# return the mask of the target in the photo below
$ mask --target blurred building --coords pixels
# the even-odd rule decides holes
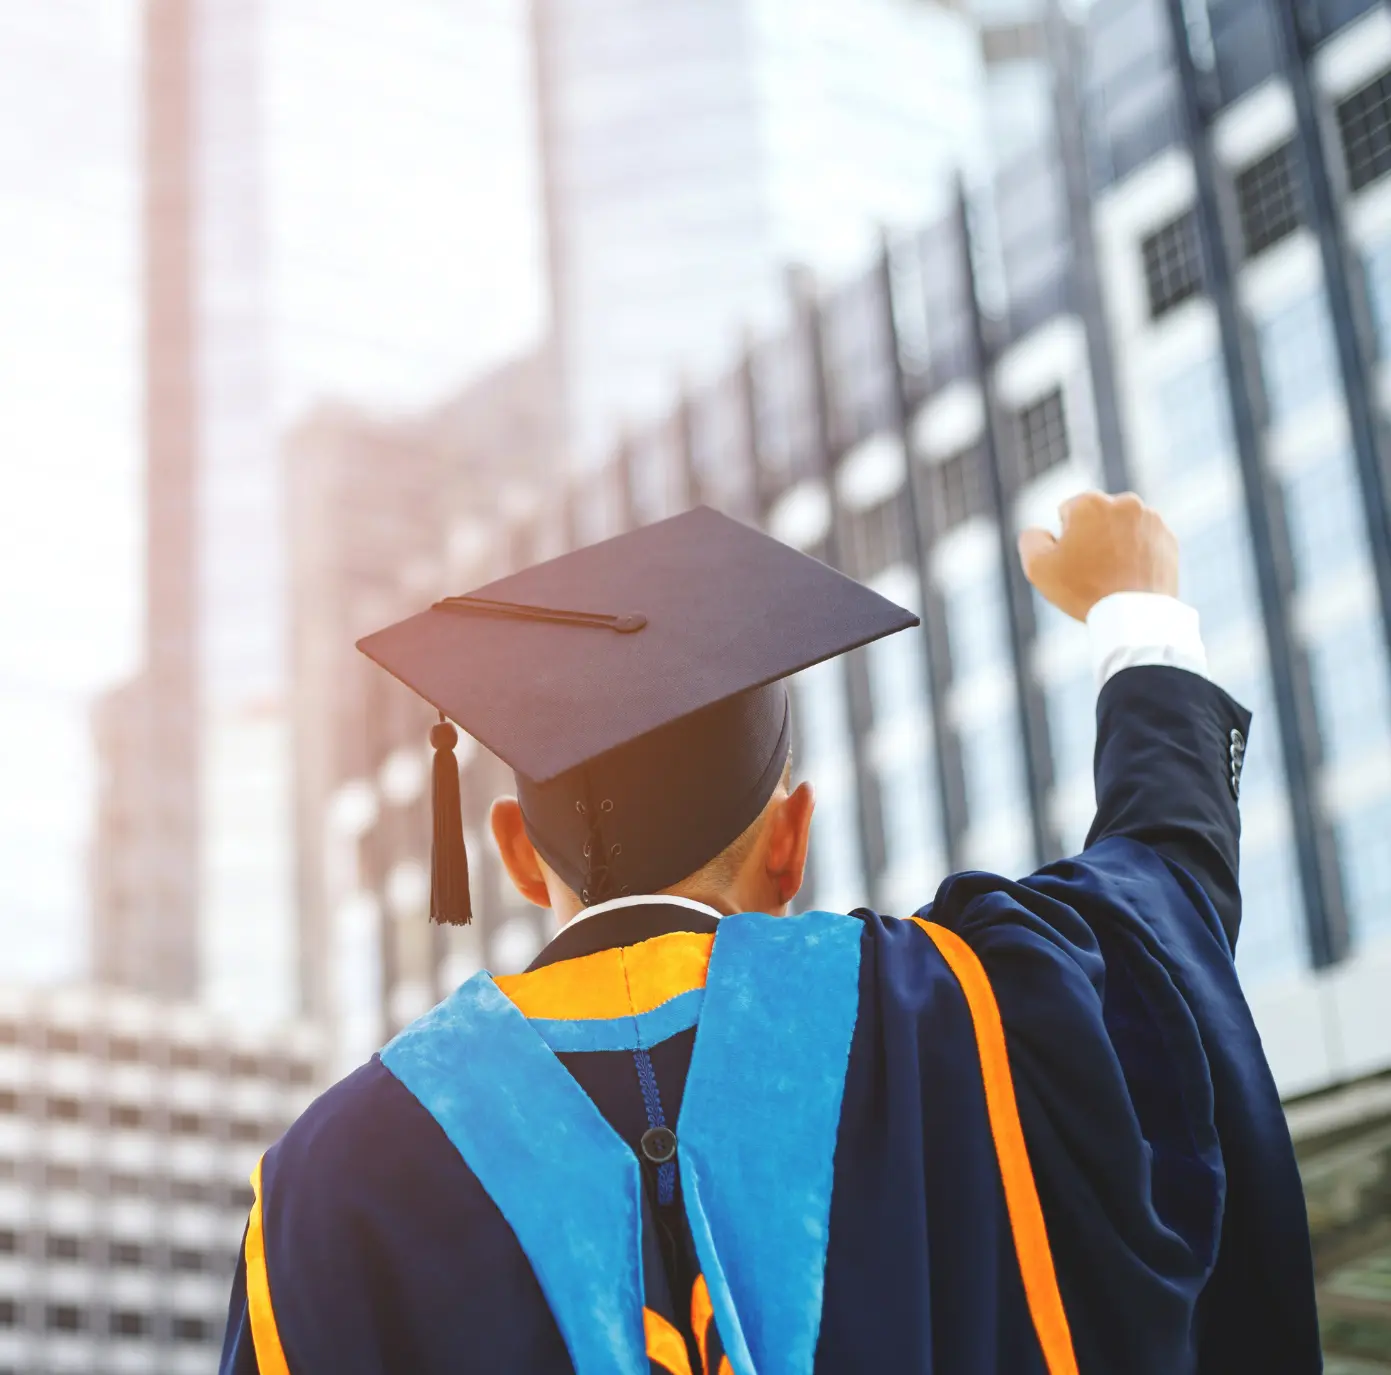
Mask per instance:
[[[295,1012],[303,989],[296,890],[287,579],[280,440],[311,403],[339,392],[389,412],[485,367],[534,337],[541,315],[532,241],[536,239],[524,20],[519,2],[466,10],[403,0],[383,23],[379,6],[357,0],[281,7],[254,0],[140,0],[144,27],[147,619],[143,673],[98,709],[103,803],[94,847],[96,968],[104,980],[177,997],[199,996],[233,1017],[266,1025]],[[471,177],[488,181],[489,214],[479,216]]]
[[[128,993],[77,987],[42,993],[0,988],[0,1369],[18,1375],[208,1372],[214,1370],[224,1328],[228,1290],[251,1200],[248,1177],[259,1154],[304,1107],[322,1045],[304,1027],[285,1030],[275,1040],[227,1034],[204,1011]]]
[[[425,602],[475,585],[513,561],[531,559],[530,546],[509,544],[510,528],[530,536],[544,476],[554,469],[557,452],[551,355],[544,348],[489,372],[445,405],[408,420],[376,420],[342,406],[323,408],[296,429],[286,451],[293,530],[294,702],[302,1000],[314,1015],[332,1015],[349,1059],[378,1045],[382,970],[388,986],[400,981],[399,1008],[421,1010],[445,991],[436,972],[467,934],[427,929],[427,879],[420,862],[403,854],[428,820],[428,710],[381,675],[354,648],[357,638]],[[382,808],[381,820],[403,843],[356,848],[356,831]],[[382,895],[381,909],[366,912],[346,900],[363,890],[359,865]],[[370,801],[348,785],[367,773],[374,777]],[[392,744],[390,758],[376,756],[383,740]]]
[[[919,223],[940,202],[950,169],[980,162],[985,151],[980,48],[966,7],[937,0],[863,0],[852,6],[784,0],[670,0],[662,5],[536,0],[534,7],[538,97],[552,304],[570,457],[583,465],[600,458],[622,424],[650,419],[672,404],[681,375],[703,377],[732,354],[746,328],[764,329],[781,316],[787,263],[838,276],[869,258],[881,226]]]

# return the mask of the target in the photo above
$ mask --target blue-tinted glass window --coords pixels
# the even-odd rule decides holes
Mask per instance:
[[[880,724],[928,712],[929,707],[922,632],[919,627],[874,642],[868,650],[872,704],[875,722]]]
[[[1320,288],[1266,318],[1259,326],[1260,355],[1272,422],[1277,424],[1295,417],[1302,410],[1324,399],[1337,388],[1337,366],[1333,336],[1324,294]]]
[[[858,818],[853,796],[850,792],[837,789],[824,789],[818,796],[814,817],[809,854],[817,905],[848,910],[865,901],[865,889],[858,838]]]
[[[1282,841],[1241,856],[1242,923],[1236,950],[1236,964],[1244,986],[1249,989],[1266,981],[1295,973],[1308,963],[1301,893],[1291,841]]]
[[[831,660],[802,672],[795,680],[796,737],[802,750],[809,759],[822,759],[842,754],[849,750],[849,724],[844,666],[840,661]]]
[[[1027,807],[1021,740],[1016,720],[1011,715],[963,728],[960,737],[966,786],[968,812],[972,826],[986,823],[992,815],[1006,811],[1019,811]]]
[[[1219,358],[1213,355],[1159,383],[1155,390],[1156,416],[1164,437],[1163,468],[1155,477],[1161,485],[1171,476],[1188,476],[1229,458],[1233,449],[1229,397],[1224,370]]]
[[[1357,942],[1391,931],[1391,796],[1385,796],[1340,822],[1337,828],[1337,837],[1353,939]]]
[[[936,793],[928,773],[927,762],[919,752],[895,756],[879,773],[887,866],[895,868],[928,858],[935,859],[941,852],[941,835]]]
[[[960,681],[985,668],[1009,663],[1007,609],[999,569],[993,563],[986,574],[972,583],[952,589],[946,596],[946,612],[954,678]]]
[[[1077,775],[1090,773],[1095,742],[1096,689],[1094,673],[1088,664],[1072,676],[1049,687],[1045,694],[1045,700],[1056,775],[1060,781],[1070,780]]]
[[[1368,250],[1364,260],[1366,285],[1379,355],[1384,358],[1391,355],[1391,238]]]
[[[1286,485],[1286,507],[1297,579],[1302,586],[1310,586],[1366,557],[1366,534],[1359,488],[1350,455],[1342,451],[1308,467],[1291,478]]]
[[[1347,759],[1391,736],[1391,695],[1383,636],[1377,618],[1367,614],[1344,623],[1318,636],[1309,646],[1309,658],[1325,757],[1334,760]]]
[[[1199,611],[1204,634],[1213,635],[1252,615],[1255,604],[1253,571],[1244,515],[1233,508],[1196,531],[1184,534],[1181,540],[1181,596]]]

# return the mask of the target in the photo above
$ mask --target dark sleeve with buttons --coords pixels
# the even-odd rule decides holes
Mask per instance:
[[[1110,836],[1122,836],[1145,844],[1189,874],[1208,896],[1234,950],[1240,926],[1241,902],[1238,886],[1239,814],[1237,801],[1251,714],[1205,677],[1170,666],[1137,666],[1119,671],[1103,687],[1098,698],[1095,773],[1097,811],[1087,842],[1088,847]]]

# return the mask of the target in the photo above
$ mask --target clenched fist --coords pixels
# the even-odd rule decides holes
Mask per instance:
[[[1093,490],[1076,495],[1061,506],[1062,534],[1057,538],[1039,527],[1025,530],[1019,537],[1019,551],[1026,577],[1046,600],[1077,620],[1084,620],[1094,605],[1104,597],[1124,590],[1178,595],[1178,548],[1176,539],[1158,514],[1133,493],[1111,496]]]

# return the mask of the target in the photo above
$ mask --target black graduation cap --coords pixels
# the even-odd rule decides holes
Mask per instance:
[[[818,561],[710,508],[701,507],[520,571],[461,597],[450,597],[359,642],[358,648],[437,708],[431,916],[451,924],[470,920],[451,719],[513,768],[527,831],[542,857],[588,903],[673,886],[716,855],[755,820],[780,779],[790,745],[786,676],[916,623],[917,617]]]

